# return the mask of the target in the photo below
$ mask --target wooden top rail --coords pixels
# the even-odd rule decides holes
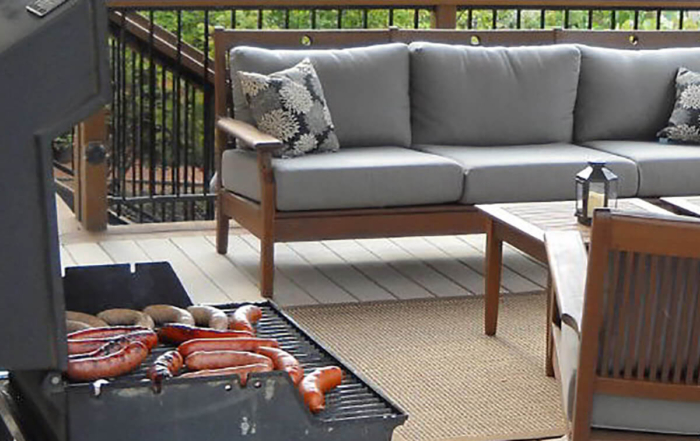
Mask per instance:
[[[334,9],[352,7],[403,8],[430,7],[449,5],[466,7],[501,8],[605,9],[700,9],[700,3],[696,0],[390,0],[346,0],[331,2],[327,0],[105,0],[107,8],[134,8],[138,9],[159,8],[203,9],[210,8],[252,8],[261,9],[317,7]]]

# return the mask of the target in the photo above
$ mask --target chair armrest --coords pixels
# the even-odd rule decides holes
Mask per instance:
[[[580,334],[580,327],[582,318],[587,272],[588,255],[580,233],[576,231],[551,231],[545,233],[545,243],[548,259],[550,272],[562,321]]]
[[[258,151],[274,151],[283,147],[282,142],[276,138],[260,131],[256,127],[241,121],[226,117],[222,117],[217,120],[217,127],[221,130],[239,140],[251,148]]]

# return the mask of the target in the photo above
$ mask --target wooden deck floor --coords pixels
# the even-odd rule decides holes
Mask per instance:
[[[282,306],[479,295],[484,291],[483,267],[485,235],[414,237],[387,239],[345,240],[314,242],[301,242],[276,245],[275,301]],[[242,229],[231,229],[229,253],[224,257],[215,252],[213,223],[149,226],[124,226],[110,228],[106,233],[92,234],[82,231],[63,208],[59,207],[59,217],[62,266],[169,261],[195,302],[214,303],[260,299],[258,289],[259,241]],[[505,265],[502,288],[503,292],[530,292],[543,289],[548,275],[544,266],[507,245],[504,250]]]

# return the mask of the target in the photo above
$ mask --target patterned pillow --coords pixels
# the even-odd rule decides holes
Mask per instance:
[[[281,140],[284,144],[284,148],[274,153],[278,157],[296,157],[311,152],[331,152],[339,150],[339,144],[320,81],[310,60],[307,58],[291,68],[268,75],[246,72],[238,72],[242,91],[247,100],[258,129]]]
[[[677,72],[676,81],[676,100],[674,108],[666,128],[663,129],[656,135],[660,138],[665,138],[671,141],[686,143],[700,144],[700,73],[693,72],[685,68],[681,67]]]

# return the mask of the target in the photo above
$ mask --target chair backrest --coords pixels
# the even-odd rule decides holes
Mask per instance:
[[[694,401],[700,400],[698,372],[700,365],[700,221],[692,218],[626,213],[599,209],[593,223],[583,318],[581,326],[581,347],[578,382],[595,386],[587,392],[577,386],[577,393],[599,393],[656,399]]]

